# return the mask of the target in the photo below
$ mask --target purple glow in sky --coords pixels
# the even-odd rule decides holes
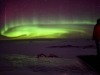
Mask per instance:
[[[39,18],[44,19],[42,18],[46,19],[45,18],[49,20],[50,19],[55,19],[53,20],[60,19],[65,19],[73,21],[74,20],[87,21],[91,21],[95,22],[95,20],[99,18],[100,14],[99,15],[100,11],[100,0],[23,0],[25,1],[21,0],[1,0],[2,4],[2,6],[5,6],[0,8],[5,8],[3,9],[2,10],[3,14],[7,13],[6,14],[7,19],[12,19],[24,17],[23,18],[33,19],[33,17],[35,17],[39,19]]]

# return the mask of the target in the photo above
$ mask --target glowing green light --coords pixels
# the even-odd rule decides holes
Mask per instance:
[[[66,37],[62,35],[67,34],[69,34],[73,32],[77,32],[86,33],[85,31],[80,29],[76,30],[76,26],[75,29],[65,28],[64,27],[62,28],[56,28],[58,27],[54,28],[55,27],[50,28],[50,24],[51,26],[53,25],[57,26],[55,25],[63,26],[65,23],[65,25],[72,24],[94,24],[91,22],[87,22],[83,21],[83,22],[74,21],[72,22],[63,20],[57,21],[57,20],[55,21],[51,20],[47,20],[43,21],[45,20],[39,21],[39,20],[34,18],[32,22],[30,21],[25,20],[23,19],[19,19],[18,21],[18,19],[14,22],[15,21],[8,22],[10,23],[5,23],[5,27],[3,29],[2,27],[1,33],[2,35],[12,38],[22,39],[26,38],[24,39],[33,38],[61,38]],[[42,25],[46,26],[44,27],[40,26]]]
[[[8,37],[12,37],[23,38],[47,38],[45,37],[50,38],[48,37],[52,38],[57,37],[59,38],[59,34],[69,33],[63,29],[51,28],[40,28],[32,26],[20,26],[18,27],[12,28],[12,29],[5,32],[2,32],[2,34]]]

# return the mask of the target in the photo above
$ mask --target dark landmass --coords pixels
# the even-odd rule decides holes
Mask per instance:
[[[84,62],[85,66],[86,64],[91,70],[91,67],[93,71],[93,69],[99,73],[99,75],[100,75],[100,57],[99,57],[96,55],[85,55],[83,56],[78,56],[79,59],[83,62]]]
[[[81,48],[85,49],[90,48],[95,49],[97,47],[93,45],[82,46],[78,46],[68,45],[61,45],[57,46],[50,46],[46,48]]]

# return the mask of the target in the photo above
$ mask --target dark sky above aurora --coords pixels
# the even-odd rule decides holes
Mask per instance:
[[[92,32],[91,34],[89,33],[93,30],[93,26],[96,24],[96,21],[99,17],[100,19],[100,0],[0,0],[0,17],[1,25],[0,23],[1,30],[0,28],[1,33],[0,38],[1,40],[5,38],[6,39],[10,38],[11,39],[24,39],[45,38],[82,38],[91,38]]]

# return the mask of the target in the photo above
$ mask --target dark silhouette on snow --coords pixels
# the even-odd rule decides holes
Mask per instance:
[[[95,40],[97,48],[97,56],[99,56],[100,58],[100,18],[99,20],[98,18],[97,23],[94,27],[93,34],[93,38],[91,39]]]

